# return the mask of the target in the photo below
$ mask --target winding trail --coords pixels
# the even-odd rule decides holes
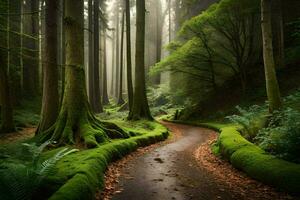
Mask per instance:
[[[179,132],[183,135],[173,142],[172,142],[147,153],[135,159],[130,163],[133,167],[127,168],[124,173],[128,174],[131,178],[130,179],[121,175],[118,186],[124,190],[120,193],[116,194],[111,198],[115,200],[184,200],[195,199],[199,200],[228,199],[233,199],[231,193],[217,183],[209,172],[203,168],[199,167],[193,155],[194,151],[210,137],[214,132],[204,128],[168,123],[163,123],[173,132]]]

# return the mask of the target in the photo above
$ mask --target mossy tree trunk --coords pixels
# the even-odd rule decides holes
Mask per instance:
[[[281,100],[279,87],[276,75],[274,56],[273,49],[273,43],[272,45],[273,39],[272,35],[271,14],[271,0],[261,0],[261,5],[262,25],[263,47],[264,61],[265,71],[266,85],[267,93],[269,104],[269,109],[270,113],[281,108],[282,104]]]
[[[126,20],[126,44],[127,52],[126,50],[127,70],[127,81],[128,99],[128,106],[130,111],[132,110],[133,98],[133,90],[132,73],[132,69],[131,50],[131,32],[130,13],[130,0],[125,0],[125,4]]]
[[[38,132],[42,132],[46,130],[52,126],[55,122],[58,115],[59,103],[58,80],[58,68],[57,64],[58,60],[57,61],[58,52],[57,54],[58,46],[58,27],[57,25],[59,0],[46,0],[45,27],[45,53],[43,65],[43,99],[41,116],[41,120],[39,125]]]
[[[61,109],[55,125],[42,134],[40,138],[41,142],[46,140],[57,141],[59,145],[81,143],[85,143],[87,147],[96,147],[101,143],[109,140],[109,138],[129,137],[127,134],[115,125],[101,122],[95,117],[90,108],[88,101],[85,82],[84,67],[84,0],[79,0],[74,3],[74,0],[65,0],[65,18],[64,20],[66,32],[66,71],[65,90]]]
[[[136,62],[135,73],[135,86],[132,111],[129,114],[128,119],[131,120],[147,119],[151,120],[153,119],[150,112],[147,98],[146,94],[145,71],[145,11],[146,13],[145,4],[145,0],[136,1],[137,18],[136,27],[136,53],[135,58]]]

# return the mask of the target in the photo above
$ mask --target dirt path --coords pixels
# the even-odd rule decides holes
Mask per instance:
[[[214,132],[210,130],[202,128],[183,125],[176,125],[169,123],[164,124],[172,131],[179,131],[183,134],[179,139],[156,149],[131,161],[130,165],[134,167],[126,168],[124,173],[128,176],[121,176],[117,187],[122,188],[122,191],[111,198],[114,200],[137,200],[141,199],[146,200],[167,200],[178,199],[182,200],[189,199],[205,200],[216,199],[233,199],[231,192],[225,189],[215,181],[211,174],[203,168],[199,167],[193,155],[199,145],[207,141],[208,139]]]

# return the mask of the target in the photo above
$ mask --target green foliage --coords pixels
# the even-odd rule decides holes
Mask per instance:
[[[251,140],[255,137],[259,130],[265,126],[265,119],[264,121],[266,114],[266,108],[267,107],[263,106],[253,105],[255,106],[252,106],[247,109],[242,108],[238,106],[236,107],[239,113],[238,115],[234,115],[226,117],[228,119],[233,123],[240,124],[243,128],[241,131],[242,135],[247,139]]]
[[[24,148],[22,152],[23,159],[19,160],[17,156],[5,155],[6,159],[2,160],[0,166],[0,199],[6,200],[14,200],[29,199],[33,198],[38,191],[40,187],[44,184],[46,180],[49,176],[53,176],[56,172],[56,163],[64,157],[78,150],[74,149],[70,150],[68,148],[64,148],[60,150],[52,156],[46,160],[42,159],[44,150],[51,142],[47,142],[39,146],[32,144],[24,143],[23,146]]]
[[[261,129],[255,139],[259,146],[271,153],[281,158],[295,162],[300,162],[300,112],[290,108],[286,108],[283,110],[274,112],[273,116],[270,118],[268,127]]]
[[[300,114],[300,92],[298,89],[297,91],[283,99],[284,105],[284,109],[275,111],[272,115],[267,114],[268,112],[268,107],[267,103],[260,106],[255,105],[247,109],[244,109],[240,107],[237,107],[239,114],[227,117],[231,122],[241,125],[243,127],[240,131],[243,136],[247,139],[254,142],[266,151],[280,158],[290,161],[299,163],[300,161]]]

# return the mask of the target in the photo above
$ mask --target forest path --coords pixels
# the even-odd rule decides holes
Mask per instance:
[[[217,184],[212,176],[213,175],[197,164],[197,161],[195,160],[194,153],[199,146],[207,141],[214,132],[204,128],[168,123],[162,123],[169,128],[171,132],[178,132],[182,135],[178,139],[162,146],[134,159],[129,163],[132,167],[124,169],[124,174],[132,178],[126,178],[126,176],[121,176],[117,187],[122,188],[122,192],[115,194],[111,199],[116,200],[178,200],[195,199],[199,200],[226,199],[233,199],[229,191]]]

